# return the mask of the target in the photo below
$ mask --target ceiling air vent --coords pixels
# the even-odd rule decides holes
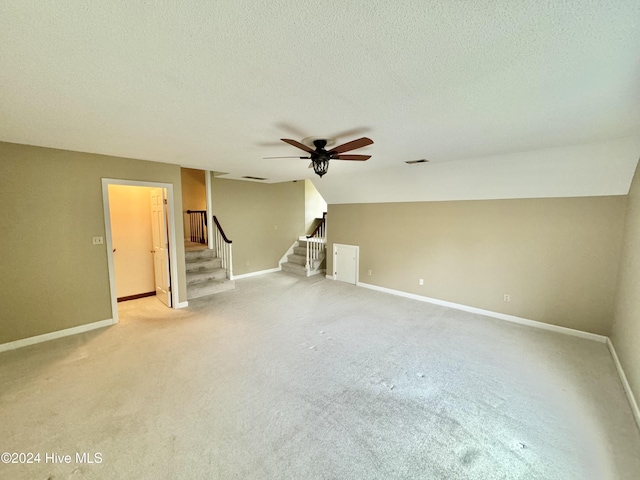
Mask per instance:
[[[262,181],[264,181],[268,179],[266,178],[250,176],[244,176],[241,178],[248,179]]]
[[[405,163],[410,165],[422,163],[427,163],[430,161],[426,159],[418,159],[420,160],[416,160],[406,161]]]

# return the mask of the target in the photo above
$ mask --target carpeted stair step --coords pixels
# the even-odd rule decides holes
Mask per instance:
[[[215,250],[211,249],[200,249],[196,250],[185,250],[185,260],[188,261],[200,259],[208,259],[215,258],[216,254]]]
[[[198,271],[187,272],[186,280],[188,285],[204,282],[210,280],[219,280],[226,279],[226,269],[220,268],[211,268],[213,269],[196,270]]]
[[[185,264],[187,273],[213,269],[221,267],[221,259],[216,257],[210,258],[204,258],[186,259]]]
[[[187,299],[191,299],[198,298],[215,294],[226,291],[235,289],[235,281],[233,280],[223,279],[225,280],[211,280],[187,285]]]
[[[282,271],[306,277],[307,275],[307,271],[304,265],[297,264],[298,263],[286,262],[281,264]]]
[[[294,249],[293,250],[295,255],[298,255],[306,258],[306,247],[294,247]],[[320,253],[320,258],[324,258],[324,251],[323,249]]]
[[[304,266],[306,265],[306,251],[304,255],[302,255],[292,254],[287,256],[288,262],[298,264]]]

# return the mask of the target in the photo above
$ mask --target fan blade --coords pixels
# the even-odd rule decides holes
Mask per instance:
[[[357,149],[373,144],[374,142],[370,139],[366,137],[362,137],[362,138],[352,141],[331,149],[330,152],[331,154],[340,153],[352,150]]]
[[[365,161],[372,157],[369,155],[352,155],[346,154],[348,155],[340,155],[332,156],[331,159],[344,160]]]
[[[315,151],[309,147],[295,140],[287,139],[280,139],[283,141],[293,146],[303,150],[309,153],[315,153]]]
[[[329,138],[333,138],[337,139],[342,138],[351,138],[371,132],[371,127],[357,127],[328,135]],[[304,136],[299,137],[304,139]]]
[[[261,157],[264,159],[272,159],[289,158],[308,159],[312,158],[310,157],[290,156],[273,156],[271,157]]]

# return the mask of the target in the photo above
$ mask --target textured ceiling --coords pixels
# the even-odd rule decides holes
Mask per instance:
[[[277,139],[337,135],[339,144],[367,134],[376,144],[356,152],[374,156],[367,162],[331,162],[328,175],[314,183],[330,202],[567,195],[625,193],[639,155],[637,136],[640,132],[640,4],[637,0],[513,1],[298,1],[258,0],[214,1],[179,0],[161,8],[153,2],[92,2],[24,0],[0,3],[0,140],[158,161],[228,173],[227,178],[266,177],[271,182],[314,177],[305,160],[261,158],[299,153]],[[480,191],[464,189],[480,173],[484,180]],[[403,161],[428,157],[431,163],[409,168]],[[506,186],[506,180],[529,186],[525,190]],[[526,158],[518,152],[538,152]],[[604,178],[598,189],[591,185]],[[401,185],[407,177],[412,186]]]

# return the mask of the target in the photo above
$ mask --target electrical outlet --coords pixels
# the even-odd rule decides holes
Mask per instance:
[[[504,298],[503,296],[504,302],[510,302],[510,295],[508,294],[504,294]]]
[[[93,237],[92,238],[92,244],[95,245],[100,245],[104,244],[103,236],[95,236]]]
[[[421,279],[419,279],[419,285],[422,286],[424,285],[424,281],[421,277]]]
[[[277,230],[278,228],[278,226],[276,225],[274,225],[274,230]]]
[[[372,271],[370,268],[367,273],[369,277],[370,276],[372,275]]]

